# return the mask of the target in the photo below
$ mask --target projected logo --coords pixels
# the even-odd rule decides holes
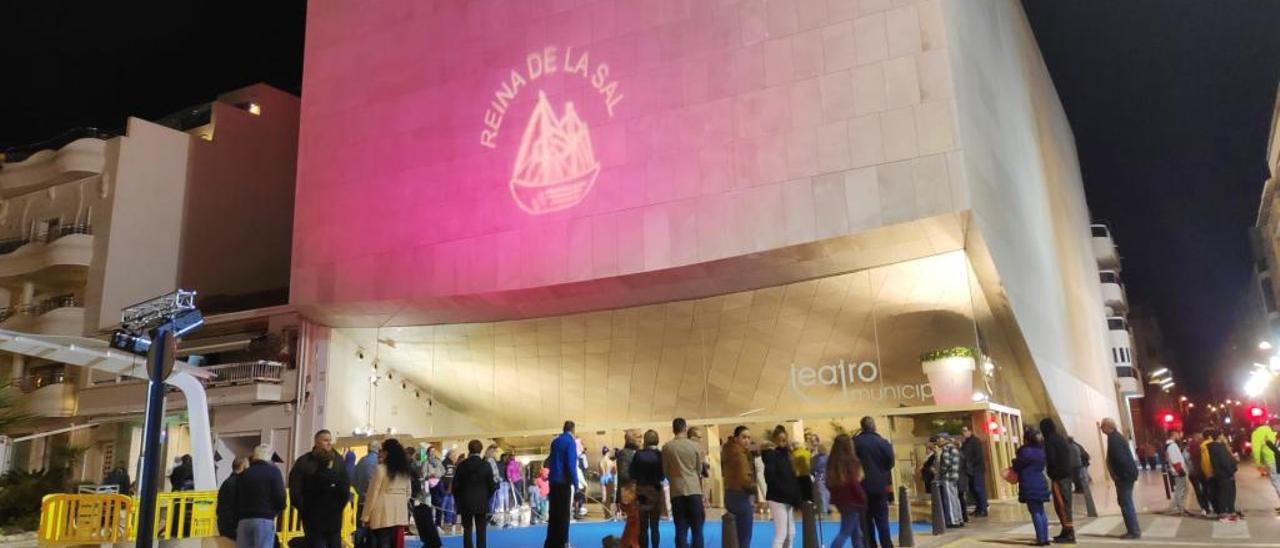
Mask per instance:
[[[519,142],[511,177],[508,182],[511,195],[518,206],[528,214],[543,214],[568,209],[580,203],[589,195],[600,173],[601,165],[595,156],[589,126],[582,118],[572,101],[564,101],[558,111],[541,87]],[[618,82],[609,78],[609,67],[605,62],[592,65],[587,52],[576,52],[570,47],[561,52],[556,46],[548,46],[542,50],[527,55],[524,70],[512,69],[508,77],[495,92],[485,113],[480,145],[496,150],[504,119],[523,88],[550,75],[561,73],[568,77],[580,77],[599,95],[609,119],[613,117],[615,107],[624,96],[618,92]]]

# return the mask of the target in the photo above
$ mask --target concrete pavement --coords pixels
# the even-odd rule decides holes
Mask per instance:
[[[1236,477],[1238,490],[1237,507],[1246,514],[1246,519],[1235,523],[1223,523],[1198,517],[1184,517],[1161,514],[1169,507],[1159,474],[1155,472],[1143,472],[1135,492],[1135,500],[1143,535],[1140,540],[1123,540],[1117,537],[1124,533],[1124,526],[1114,499],[1114,487],[1110,482],[1094,486],[1094,494],[1101,515],[1096,518],[1084,518],[1084,505],[1081,496],[1076,496],[1074,516],[1079,546],[1112,546],[1117,545],[1160,546],[1223,546],[1280,547],[1280,515],[1276,511],[1280,501],[1268,480],[1260,476],[1251,465],[1243,462]],[[1034,535],[1029,516],[1020,504],[1003,503],[994,505],[991,518],[973,520],[968,528],[950,530],[945,536],[930,539],[929,545],[953,547],[984,546],[1011,546],[1030,545]],[[1051,536],[1059,532],[1059,525],[1051,510]],[[1187,507],[1199,513],[1194,497],[1189,492]]]

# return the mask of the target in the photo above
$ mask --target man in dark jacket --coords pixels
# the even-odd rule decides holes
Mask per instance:
[[[1236,483],[1234,477],[1237,471],[1237,463],[1228,446],[1226,436],[1217,432],[1213,432],[1212,441],[1208,446],[1210,465],[1212,472],[1213,491],[1217,498],[1214,506],[1218,511],[1220,521],[1235,523],[1241,515],[1237,511],[1235,506],[1236,492]]]
[[[280,473],[270,462],[273,452],[269,445],[260,445],[255,449],[253,459],[247,469],[239,475],[235,485],[235,506],[238,525],[236,530],[237,546],[255,548],[273,548],[275,543],[275,518],[285,507],[285,492],[284,483]]]
[[[1046,457],[1046,472],[1050,480],[1050,488],[1053,505],[1061,524],[1061,533],[1052,539],[1056,543],[1075,543],[1072,502],[1072,472],[1070,447],[1066,439],[1058,430],[1052,419],[1046,418],[1039,423],[1044,440],[1043,444]]]
[[[1128,539],[1139,539],[1141,535],[1133,499],[1134,485],[1138,478],[1138,469],[1132,452],[1125,438],[1119,433],[1113,420],[1107,417],[1102,421],[1100,428],[1107,438],[1107,449],[1106,460],[1108,471],[1116,484],[1117,494],[1117,501],[1121,509],[1127,532],[1121,538]]]
[[[888,497],[891,486],[890,474],[895,464],[894,452],[891,444],[876,432],[876,425],[872,417],[863,417],[860,422],[861,431],[854,439],[855,452],[863,466],[864,476],[862,482],[867,498],[867,511],[864,523],[873,534],[867,535],[870,540],[869,548],[876,548],[876,531],[882,548],[893,548],[889,526],[888,509]]]
[[[485,446],[478,440],[471,440],[468,444],[469,456],[457,466],[451,489],[455,499],[455,507],[462,517],[464,531],[463,548],[485,548],[487,517],[490,507],[490,500],[497,489],[497,481],[492,466],[480,455]]]
[[[290,473],[289,480],[290,499],[299,516],[309,546],[318,547],[341,548],[341,528],[343,511],[349,499],[350,482],[340,456],[332,448],[332,434],[327,430],[320,430],[315,435],[313,449],[297,459]]]
[[[220,536],[233,540],[236,538],[237,520],[237,509],[235,504],[236,494],[236,485],[239,475],[249,466],[249,460],[244,457],[237,457],[233,462],[232,474],[220,485],[217,497],[216,516],[216,522]]]
[[[571,498],[573,488],[578,482],[578,459],[577,443],[574,436],[575,424],[571,421],[565,421],[563,433],[552,441],[548,459],[550,491],[548,496],[549,516],[544,548],[563,548],[568,542]]]
[[[963,426],[961,432],[964,441],[961,446],[962,460],[967,481],[967,491],[971,495],[975,508],[973,516],[978,517],[984,517],[988,515],[988,501],[985,483],[985,470],[986,462],[982,445],[969,426]]]

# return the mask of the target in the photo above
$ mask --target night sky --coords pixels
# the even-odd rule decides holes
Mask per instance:
[[[1189,388],[1203,386],[1219,365],[1227,337],[1243,315],[1262,314],[1245,295],[1253,290],[1249,236],[1267,173],[1265,152],[1280,70],[1280,1],[1206,2],[1155,0],[1025,0],[1024,5],[1074,132],[1090,207],[1095,218],[1110,222],[1122,256],[1123,277],[1131,304],[1145,304],[1155,312]]]
[[[1280,1],[1205,2],[1158,0],[1025,0],[1024,5],[1074,131],[1092,213],[1111,223],[1124,260],[1124,275],[1131,304],[1149,306],[1156,314],[1191,386],[1208,377],[1231,330],[1248,311],[1243,298],[1252,287],[1248,234],[1266,173],[1265,147],[1280,66]],[[299,0],[260,2],[49,2],[32,0],[6,3],[0,51],[4,51],[5,97],[0,103],[0,149],[40,141],[77,126],[121,129],[127,114],[151,119],[213,99],[216,94],[261,80],[294,93],[300,92],[305,3]]]

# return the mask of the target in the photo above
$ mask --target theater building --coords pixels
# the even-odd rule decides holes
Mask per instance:
[[[741,422],[760,430],[779,423],[829,436],[870,414],[899,448],[898,483],[913,483],[920,441],[935,431],[971,424],[986,434],[993,470],[1007,461],[1023,424],[1054,416],[1093,454],[1102,454],[1096,422],[1120,414],[1098,266],[1072,133],[1020,4],[1010,1],[688,1],[426,2],[390,0],[374,6],[325,1],[309,6],[289,300],[302,317],[305,428],[327,425],[350,443],[389,432],[447,444],[477,436],[532,450],[572,418],[591,449],[620,445],[623,428],[665,427],[677,415],[706,426],[713,441]]]

